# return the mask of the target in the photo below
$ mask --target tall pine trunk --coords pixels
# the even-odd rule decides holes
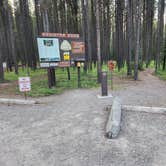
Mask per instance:
[[[9,40],[8,38],[10,46],[11,59],[13,59],[15,69],[15,73],[18,74],[18,68],[16,55],[15,46],[15,42],[13,29],[13,25],[12,14],[9,7],[8,0],[5,1],[5,6],[7,13],[8,30],[8,32]]]
[[[141,22],[141,3],[142,5],[141,0],[137,0],[136,11],[136,21],[137,19],[136,28],[136,45],[135,60],[134,75],[134,79],[137,80],[138,80],[138,68],[139,60],[140,44],[140,38]]]
[[[116,22],[116,53],[117,59],[118,69],[120,72],[120,68],[121,69],[123,65],[123,61],[124,55],[123,56],[124,51],[123,44],[124,43],[123,38],[123,16],[124,4],[124,0],[116,0],[116,11],[115,16],[116,14],[115,18]]]
[[[101,81],[101,43],[100,45],[101,40],[100,27],[100,8],[99,4],[100,6],[100,2],[101,1],[97,0],[96,5],[96,22],[97,36],[97,57],[98,61],[97,68],[98,73],[97,71],[98,76],[97,74],[98,78],[98,83],[102,82]]]
[[[126,50],[128,50],[127,54],[128,52],[127,57],[127,75],[132,75],[131,64],[132,48],[132,7],[131,0],[127,0],[127,37],[128,49]]]
[[[165,4],[165,0],[159,0],[158,3],[158,18],[157,33],[157,48],[156,53],[155,72],[157,72],[159,68],[160,62],[160,57],[161,49],[163,41],[163,35],[164,19],[164,12]]]

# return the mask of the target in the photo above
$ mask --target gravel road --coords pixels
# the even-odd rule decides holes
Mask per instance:
[[[122,120],[122,129],[118,138],[117,139],[109,140],[105,137],[105,127],[108,115],[108,111],[104,108],[112,103],[113,98],[103,99],[99,99],[95,96],[101,91],[98,89],[85,90],[87,89],[81,89],[77,90],[67,91],[63,94],[42,98],[39,99],[43,102],[43,104],[31,106],[20,106],[14,105],[8,106],[0,104],[0,166],[166,166],[166,114],[154,114],[134,112],[129,111],[127,112],[123,111]],[[119,95],[123,100],[124,104],[152,106],[166,106],[166,83],[153,76],[147,71],[141,74],[141,81],[135,82],[131,81],[119,90],[112,92],[113,96]]]

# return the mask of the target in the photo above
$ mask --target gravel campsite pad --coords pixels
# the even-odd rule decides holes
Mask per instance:
[[[118,138],[110,140],[105,137],[105,127],[109,112],[105,108],[112,103],[113,98],[103,99],[98,99],[97,95],[101,91],[94,89],[88,90],[81,89],[79,90],[66,91],[64,94],[41,98],[42,104],[30,106],[23,106],[13,105],[9,106],[0,104],[0,166],[86,166],[166,166],[166,114],[155,114],[126,111],[122,111],[122,128]],[[157,79],[150,84],[142,84],[143,81],[139,81],[136,86],[127,84],[125,88],[112,92],[114,96],[118,95],[122,97],[124,104],[138,105],[142,105],[155,104],[153,94],[157,95],[158,104],[155,106],[165,106],[166,96],[165,92],[160,92],[165,90],[165,83]],[[161,89],[159,94],[157,93],[157,89]],[[144,92],[140,90],[144,88]],[[124,98],[126,94],[128,98]]]

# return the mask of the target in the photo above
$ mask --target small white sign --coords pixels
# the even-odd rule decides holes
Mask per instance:
[[[58,63],[52,63],[54,62],[50,63],[50,67],[57,67],[58,65]]]
[[[42,68],[46,68],[50,67],[50,64],[48,63],[40,63],[40,67]]]
[[[27,92],[31,90],[31,84],[30,77],[20,77],[19,80],[19,88],[20,92]]]
[[[7,63],[5,62],[3,62],[3,69],[6,69],[7,67]]]

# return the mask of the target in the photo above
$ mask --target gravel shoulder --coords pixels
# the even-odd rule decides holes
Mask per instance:
[[[123,111],[122,116],[122,129],[118,138],[119,139],[108,140],[105,136],[105,127],[109,112],[105,108],[112,103],[113,98],[103,99],[98,99],[96,95],[100,93],[100,89],[92,89],[90,90],[82,89],[67,91],[63,94],[43,98],[39,98],[44,104],[29,106],[22,106],[14,105],[8,106],[4,105],[0,105],[0,166],[38,166],[36,165],[45,166],[166,166],[166,160],[165,156],[166,152],[166,114],[153,114],[127,111]],[[130,80],[122,89],[111,92],[114,96],[119,95],[123,100],[124,104],[152,106],[166,106],[165,82],[162,81],[145,71],[141,77],[142,81],[135,82]],[[144,79],[145,74],[148,74],[146,81]],[[119,82],[118,86],[122,86]]]

